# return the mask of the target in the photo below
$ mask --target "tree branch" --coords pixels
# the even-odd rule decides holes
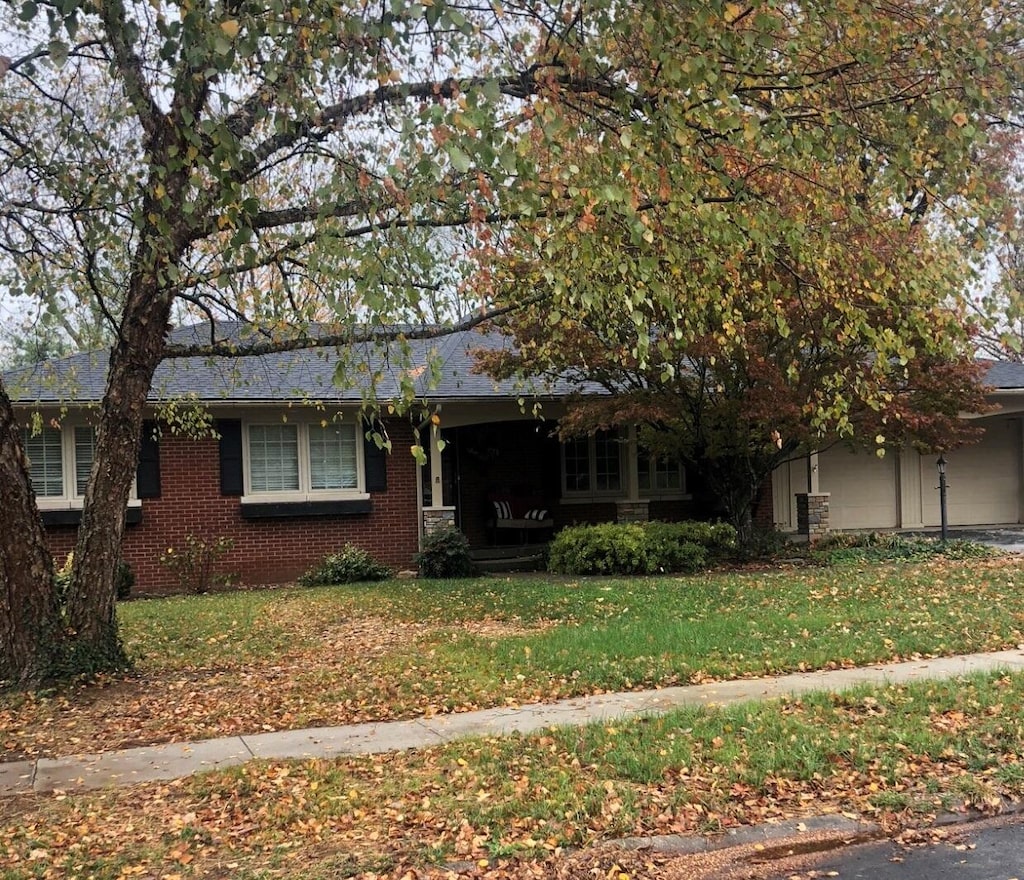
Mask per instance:
[[[250,357],[298,350],[332,348],[356,344],[394,341],[400,338],[406,340],[424,340],[441,338],[470,330],[513,311],[541,303],[549,294],[541,293],[519,303],[487,309],[449,325],[441,326],[426,326],[414,328],[383,327],[347,334],[326,334],[322,336],[311,336],[304,333],[278,340],[266,339],[238,344],[222,341],[204,345],[166,345],[163,354],[164,359],[174,359],[187,357]]]

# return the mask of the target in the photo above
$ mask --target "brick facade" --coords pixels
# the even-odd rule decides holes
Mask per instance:
[[[209,542],[225,536],[232,539],[235,546],[216,563],[217,574],[232,575],[235,583],[254,585],[290,582],[323,556],[350,543],[370,551],[378,560],[397,570],[412,567],[412,557],[418,551],[417,472],[414,459],[408,452],[413,436],[407,423],[394,423],[387,426],[395,451],[387,460],[387,491],[371,495],[372,511],[368,514],[247,520],[242,517],[240,498],[220,495],[218,441],[213,439],[189,440],[165,433],[160,443],[161,497],[143,501],[142,522],[125,528],[123,557],[134,568],[139,592],[165,592],[177,588],[175,576],[159,563],[159,556],[172,546],[180,549],[189,533]],[[49,527],[51,549],[59,563],[75,543],[75,527]]]
[[[160,442],[161,496],[143,501],[142,521],[125,528],[124,555],[136,574],[138,592],[171,592],[178,587],[175,575],[160,564],[159,557],[169,548],[182,548],[189,533],[209,542],[227,536],[235,545],[217,562],[216,574],[232,576],[234,584],[253,585],[291,582],[324,555],[350,543],[365,549],[396,571],[410,568],[419,543],[417,496],[422,490],[415,461],[407,451],[413,440],[409,424],[394,421],[387,426],[395,451],[387,460],[387,492],[371,493],[372,512],[362,514],[259,519],[243,519],[239,498],[220,494],[220,465],[217,439],[191,440],[165,433]],[[445,508],[423,513],[426,530],[457,519],[473,546],[487,546],[494,539],[488,528],[490,494],[506,494],[530,498],[548,509],[556,530],[575,524],[623,521],[702,519],[715,515],[712,500],[698,490],[692,499],[643,501],[636,511],[634,505],[616,500],[561,503],[560,451],[549,426],[532,422],[511,422],[460,429],[449,453],[458,463],[458,481],[454,480],[454,468],[446,475]],[[59,564],[74,545],[77,529],[68,525],[48,528],[51,549]],[[755,524],[771,526],[771,482],[766,482],[755,517]],[[530,540],[549,537],[546,531]]]
[[[767,531],[772,531],[775,527],[774,517],[773,482],[770,475],[762,485],[753,513],[753,523],[756,528]]]

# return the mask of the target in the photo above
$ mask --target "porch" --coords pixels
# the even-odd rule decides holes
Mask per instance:
[[[497,560],[534,558],[558,530],[573,524],[681,519],[710,514],[707,503],[694,498],[679,464],[669,466],[645,456],[637,447],[635,430],[561,443],[556,436],[556,422],[551,419],[509,418],[453,424],[458,416],[444,413],[443,430],[432,426],[427,464],[421,466],[420,501],[423,534],[452,524],[466,535],[476,557]]]

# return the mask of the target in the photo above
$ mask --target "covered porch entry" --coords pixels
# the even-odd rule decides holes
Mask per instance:
[[[427,463],[421,467],[420,500],[424,535],[447,525],[455,525],[466,535],[474,551],[502,555],[498,549],[541,548],[559,529],[572,524],[682,519],[694,516],[696,503],[688,489],[682,467],[654,461],[638,449],[635,429],[562,443],[557,438],[554,406],[544,420],[521,413],[514,405],[502,410],[488,408],[488,412],[441,413],[441,426],[432,426]]]
[[[435,433],[427,465],[420,469],[424,532],[428,533],[444,525],[454,525],[465,534],[474,550],[491,547],[542,544],[549,540],[556,526],[560,496],[560,445],[554,434],[556,423],[548,420],[515,420],[446,427]],[[443,449],[438,449],[437,436],[442,440]]]

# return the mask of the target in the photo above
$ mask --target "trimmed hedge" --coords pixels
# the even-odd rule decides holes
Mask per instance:
[[[736,531],[731,525],[691,521],[671,523],[657,521],[643,524],[604,524],[569,527],[559,532],[550,545],[548,567],[551,572],[575,575],[600,574],[651,574],[659,572],[692,572],[701,570],[725,556],[736,546]]]

